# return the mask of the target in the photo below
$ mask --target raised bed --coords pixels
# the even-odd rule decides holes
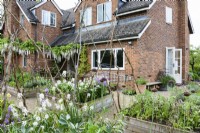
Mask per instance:
[[[25,94],[23,94],[25,98],[32,98],[37,96],[37,93],[41,90],[38,88],[33,88],[35,89],[26,90],[25,88],[24,93]],[[14,87],[7,86],[7,92],[16,97],[17,97],[18,92],[17,91]]]
[[[146,133],[150,132],[155,133],[196,133],[191,131],[186,131],[178,129],[164,125],[159,124],[157,123],[141,120],[135,118],[125,117],[126,122],[127,124],[125,129],[125,133],[134,133],[132,132],[141,133]]]
[[[99,112],[103,109],[111,107],[113,104],[113,99],[111,94],[108,95],[103,97],[89,102],[87,102],[88,107],[89,106],[93,106],[94,107],[94,111],[97,112]],[[81,104],[82,106],[85,104]]]

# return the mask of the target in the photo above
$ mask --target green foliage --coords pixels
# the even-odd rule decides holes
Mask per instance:
[[[94,111],[92,106],[87,106],[86,104],[82,110],[73,103],[74,102],[68,101],[68,104],[64,99],[60,99],[59,101],[55,103],[56,105],[60,107],[62,106],[62,110],[61,108],[53,110],[48,110],[46,108],[43,112],[44,107],[39,108],[43,111],[36,111],[34,114],[30,114],[27,116],[19,116],[20,120],[21,121],[14,121],[13,123],[7,124],[4,128],[0,128],[2,132],[15,133],[46,133],[44,132],[53,133],[92,133],[96,132],[101,133],[119,133],[123,132],[124,123],[121,119],[122,119],[122,117],[116,118],[112,121],[108,119],[103,119],[96,114],[94,114]],[[44,99],[45,100],[40,102],[42,102],[47,101]],[[15,112],[16,115],[19,112]]]
[[[22,72],[22,73],[19,71],[16,72],[16,77],[17,81],[15,80],[15,77],[13,73],[11,75],[9,81],[9,86],[14,87],[16,87],[16,82],[19,84],[17,85],[21,88],[22,87],[25,89],[32,89],[36,87],[40,87],[49,85],[50,84],[50,80],[44,79],[46,78],[41,77],[38,75],[34,75],[34,78],[31,73],[27,72]]]
[[[76,52],[77,54],[80,46],[78,45],[80,44],[69,44],[62,46],[58,46],[52,47],[51,52],[52,50],[53,57],[58,60],[60,58],[61,60],[61,57],[67,58],[68,60],[73,57],[73,56]]]
[[[151,121],[163,124],[177,128],[188,130],[194,130],[200,127],[200,114],[199,109],[200,111],[200,105],[199,100],[200,102],[200,97],[195,95],[191,95],[189,98],[185,98],[185,99],[184,103],[180,98],[178,101],[177,97],[179,94],[175,96],[170,97],[169,99],[162,96],[153,94],[154,93],[146,92],[145,94],[137,95],[136,98],[136,102],[131,107],[126,109],[121,112],[127,116],[128,116],[144,120]],[[174,94],[176,93],[175,91]]]
[[[86,79],[83,81],[79,81],[77,90],[76,91],[76,97],[78,102],[83,103],[91,101],[95,99],[97,99],[109,94],[108,86],[107,85],[106,80],[105,82],[95,81],[92,79]],[[50,90],[50,94],[55,96],[62,95],[66,95],[73,94],[75,90],[74,89],[74,79],[68,81],[64,80],[62,81],[58,80],[55,86],[51,87]]]
[[[90,69],[90,64],[88,62],[87,47],[84,45],[81,52],[80,57],[80,64],[78,70],[80,76],[82,76],[87,73]]]
[[[140,77],[141,78],[136,79],[136,84],[140,85],[144,85],[148,83],[147,82],[144,78]]]
[[[199,47],[195,47],[191,46],[190,51],[190,70],[192,74],[192,79],[195,80],[199,80],[200,78],[200,72],[199,74],[200,68],[200,48]]]
[[[199,92],[200,92],[200,85],[198,83],[194,82],[190,82],[187,86],[187,87],[190,91]]]
[[[174,78],[168,75],[165,75],[160,78],[160,82],[161,82],[163,86],[167,86],[170,82],[173,82],[175,84],[176,83]]]
[[[132,89],[126,89],[122,91],[123,94],[128,95],[135,95],[136,93],[136,91]]]

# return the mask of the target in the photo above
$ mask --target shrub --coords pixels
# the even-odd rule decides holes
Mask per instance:
[[[138,78],[136,81],[136,84],[141,85],[146,85],[147,83],[147,82],[144,78],[140,77],[142,78]]]
[[[123,94],[128,95],[135,95],[136,93],[136,91],[132,89],[126,89],[122,91]]]
[[[174,78],[168,75],[164,75],[166,76],[162,76],[160,80],[163,86],[166,86],[170,83],[175,84],[176,83]]]

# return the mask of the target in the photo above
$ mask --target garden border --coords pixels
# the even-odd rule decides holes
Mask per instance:
[[[130,117],[125,116],[125,120],[127,125],[126,125],[125,129],[125,133],[130,133],[134,132],[141,133],[147,132],[160,133],[195,133],[197,132],[190,131],[186,131],[179,129],[164,125],[152,122],[142,120]]]

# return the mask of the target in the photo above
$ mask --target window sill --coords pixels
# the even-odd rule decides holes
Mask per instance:
[[[116,71],[120,70],[121,71],[125,70],[125,68],[118,68],[120,69],[116,68],[110,68],[112,69],[108,68],[98,68],[94,67],[90,70],[94,69],[103,70],[109,71],[108,70]]]
[[[42,25],[47,27],[56,28],[56,26],[52,26],[43,24]]]

